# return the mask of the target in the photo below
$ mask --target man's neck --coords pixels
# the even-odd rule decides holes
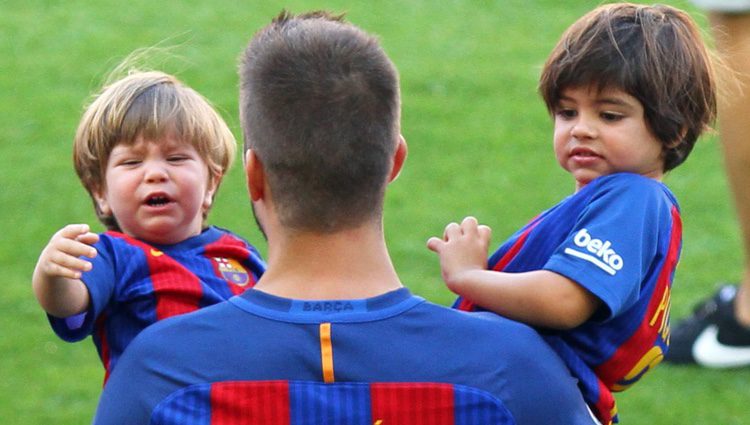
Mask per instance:
[[[281,297],[299,299],[352,299],[373,297],[402,287],[387,251],[382,231],[379,226],[369,224],[358,228],[329,234],[307,233],[292,233],[282,232],[276,235],[269,235],[268,268],[254,288]]]

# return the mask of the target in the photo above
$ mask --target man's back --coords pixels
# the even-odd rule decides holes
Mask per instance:
[[[215,418],[245,409],[241,417],[259,423],[264,411],[276,419],[269,423],[284,423],[271,408],[275,405],[290,414],[288,423],[386,423],[384,418],[398,419],[397,423],[410,423],[407,415],[425,415],[408,409],[435,410],[430,424],[447,414],[451,423],[475,424],[492,423],[592,423],[573,380],[558,358],[529,327],[491,315],[463,313],[432,304],[401,289],[374,298],[355,300],[319,301],[288,300],[255,290],[199,313],[166,321],[138,338],[105,388],[95,423],[209,424]]]
[[[383,232],[383,205],[386,186],[398,176],[408,151],[400,130],[400,101],[397,71],[375,38],[336,16],[318,11],[295,16],[284,12],[255,35],[242,56],[240,68],[240,117],[245,137],[245,176],[255,216],[268,241],[268,268],[253,290],[222,304],[189,315],[164,321],[141,334],[126,351],[105,388],[95,419],[96,424],[218,424],[222,423],[405,424],[550,424],[591,423],[588,412],[567,368],[531,328],[496,317],[474,316],[428,303],[405,290],[389,256]]]

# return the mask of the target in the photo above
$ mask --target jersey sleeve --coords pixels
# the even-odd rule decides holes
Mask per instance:
[[[97,256],[92,259],[86,259],[92,263],[92,269],[84,273],[81,278],[89,293],[90,298],[89,307],[85,312],[68,318],[59,318],[48,315],[51,326],[55,333],[62,339],[69,342],[80,341],[90,335],[93,331],[96,320],[109,303],[114,291],[116,270],[115,254],[111,239],[105,235],[100,235],[100,241],[93,246],[97,251]]]
[[[558,273],[578,283],[601,300],[605,308],[596,314],[594,320],[606,320],[629,308],[638,300],[641,283],[660,254],[658,243],[660,230],[671,225],[671,209],[673,205],[666,194],[666,190],[659,182],[637,175],[614,175],[599,184],[586,207],[582,210],[570,232],[543,268]]]

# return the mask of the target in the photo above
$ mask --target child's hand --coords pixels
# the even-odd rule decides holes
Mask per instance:
[[[72,224],[66,226],[54,234],[42,252],[37,263],[37,272],[50,278],[60,278],[79,279],[82,273],[92,268],[91,263],[78,257],[94,258],[97,254],[96,249],[91,246],[99,240],[99,236],[89,231],[89,226],[85,224]]]
[[[491,236],[491,230],[488,226],[480,225],[474,217],[466,217],[461,224],[451,223],[446,226],[443,238],[431,237],[427,243],[427,247],[439,255],[443,279],[453,292],[460,293],[457,287],[462,280],[462,274],[472,271],[486,269],[487,263],[487,254]]]

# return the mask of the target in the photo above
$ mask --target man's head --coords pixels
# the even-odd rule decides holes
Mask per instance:
[[[397,71],[375,38],[337,16],[316,12],[295,16],[284,12],[255,35],[242,55],[240,67],[240,118],[244,134],[245,151],[252,150],[262,164],[278,217],[282,225],[295,230],[327,233],[357,226],[381,216],[384,191],[393,167],[393,160],[400,136],[400,101]]]

